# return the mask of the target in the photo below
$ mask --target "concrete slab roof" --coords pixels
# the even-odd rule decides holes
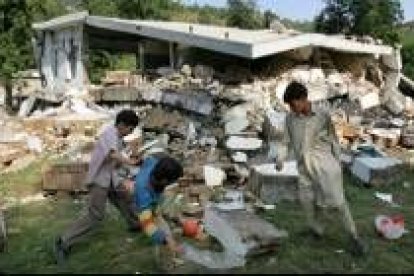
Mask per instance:
[[[341,36],[333,36],[315,33],[279,34],[271,30],[246,30],[235,28],[179,22],[152,21],[146,20],[130,20],[97,16],[91,16],[86,12],[81,12],[56,18],[49,21],[33,24],[33,28],[38,31],[58,29],[74,25],[82,24],[105,30],[109,30],[123,33],[134,34],[140,37],[146,37],[184,44],[190,46],[197,47],[250,59],[254,59],[308,46],[326,48],[338,51],[354,53],[382,55],[391,55],[393,51],[392,47],[383,45],[378,45],[363,43],[347,39]]]

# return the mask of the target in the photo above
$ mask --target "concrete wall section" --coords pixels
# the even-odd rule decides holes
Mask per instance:
[[[43,49],[41,52],[40,65],[41,71],[45,78],[46,82],[46,90],[56,95],[68,92],[69,86],[72,94],[83,90],[83,83],[84,73],[82,57],[82,49],[83,29],[82,25],[78,25],[62,29],[63,30],[56,31],[44,30],[44,38]]]

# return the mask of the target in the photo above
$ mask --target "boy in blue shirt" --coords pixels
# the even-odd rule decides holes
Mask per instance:
[[[172,236],[161,229],[156,219],[155,210],[159,203],[161,195],[166,187],[174,183],[179,178],[183,176],[183,169],[180,163],[176,160],[170,157],[164,156],[150,156],[143,160],[143,162],[139,172],[135,177],[135,181],[127,180],[123,183],[126,190],[133,194],[135,206],[141,228],[145,234],[151,238],[154,244],[164,244],[173,252],[182,253],[182,249],[176,242]]]

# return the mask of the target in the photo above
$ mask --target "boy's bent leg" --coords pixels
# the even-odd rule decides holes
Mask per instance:
[[[90,189],[89,201],[87,206],[86,213],[72,224],[61,236],[61,240],[63,248],[67,249],[69,248],[87,233],[91,230],[101,221],[102,221],[105,215],[105,206],[107,198],[108,190],[107,188],[104,188],[97,185],[93,184]]]
[[[133,198],[121,185],[116,188],[110,188],[108,192],[108,197],[110,201],[119,211],[126,221],[128,225],[129,231],[139,231],[140,229],[137,216],[134,209]]]

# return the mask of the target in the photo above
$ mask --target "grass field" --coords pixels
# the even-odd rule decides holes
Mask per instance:
[[[249,259],[246,266],[225,272],[238,273],[414,273],[414,238],[412,233],[414,218],[414,171],[403,171],[405,184],[401,181],[394,183],[386,188],[377,189],[361,187],[349,177],[345,177],[346,194],[358,228],[364,239],[370,245],[370,254],[362,258],[356,258],[347,253],[347,238],[342,230],[340,220],[334,217],[326,221],[327,231],[325,238],[318,241],[309,236],[301,234],[305,228],[303,214],[299,206],[293,203],[278,204],[275,210],[264,213],[264,217],[279,227],[289,231],[289,238],[284,240],[277,252]],[[6,215],[9,229],[9,238],[7,252],[0,254],[0,273],[56,273],[60,272],[79,273],[157,273],[162,271],[157,264],[154,249],[147,238],[142,234],[133,234],[126,231],[126,226],[114,208],[108,208],[108,215],[102,227],[93,235],[73,248],[72,253],[65,267],[61,269],[54,264],[52,252],[52,240],[59,233],[78,215],[84,204],[86,198],[74,199],[69,197],[57,198],[51,197],[43,201],[15,207],[8,210]],[[36,163],[23,171],[0,177],[0,192],[3,197],[20,197],[40,191],[40,171],[41,163]],[[400,239],[392,241],[380,238],[375,231],[373,222],[376,214],[398,214],[404,214],[407,230],[412,231]],[[374,197],[374,191],[391,192],[401,207],[392,207]],[[170,272],[200,273],[213,272],[192,264],[185,264]]]

